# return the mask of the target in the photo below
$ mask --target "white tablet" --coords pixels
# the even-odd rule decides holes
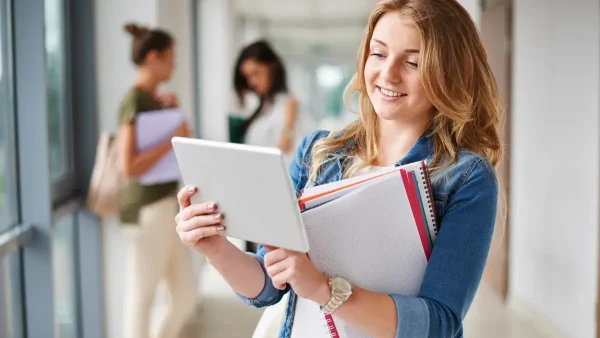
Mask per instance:
[[[198,193],[192,198],[192,202],[213,201],[217,203],[220,212],[224,213],[225,236],[301,252],[309,252],[309,246],[297,201],[289,173],[282,152],[278,149],[186,138],[174,137],[172,143],[184,184],[198,187]]]

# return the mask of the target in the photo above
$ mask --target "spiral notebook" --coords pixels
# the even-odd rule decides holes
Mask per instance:
[[[316,268],[330,276],[342,276],[354,285],[376,292],[414,295],[418,293],[438,230],[426,162],[417,162],[405,166],[388,169],[308,189],[303,192],[299,202],[311,249],[308,254]],[[351,337],[369,337],[365,333],[329,315],[322,314],[317,304],[299,297],[296,306],[292,337]]]

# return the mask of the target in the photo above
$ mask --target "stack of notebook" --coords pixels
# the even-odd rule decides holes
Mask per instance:
[[[309,257],[317,269],[329,276],[342,276],[352,284],[375,292],[414,295],[418,293],[438,230],[435,215],[433,198],[426,162],[418,162],[403,166],[386,169],[324,185],[306,189],[301,195],[299,202],[310,245]],[[296,307],[293,332],[293,337],[368,337],[368,335],[338,319],[321,313],[318,304],[299,298]]]

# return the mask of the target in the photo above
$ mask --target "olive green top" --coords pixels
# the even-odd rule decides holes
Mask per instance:
[[[126,178],[122,193],[120,197],[120,221],[125,224],[137,224],[140,210],[144,206],[150,204],[170,195],[176,196],[178,186],[178,182],[165,183],[145,186],[139,183],[138,178]],[[120,106],[119,119],[120,126],[129,123],[135,123],[137,117],[140,112],[159,110],[163,108],[151,95],[135,87],[133,87],[125,96]]]

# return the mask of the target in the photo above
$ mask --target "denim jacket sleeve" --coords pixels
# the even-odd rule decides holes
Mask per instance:
[[[391,295],[397,305],[397,330],[396,337],[454,337],[462,327],[462,322],[472,302],[482,276],[492,238],[495,222],[498,194],[498,188],[495,172],[486,160],[477,159],[477,163],[472,166],[462,184],[456,191],[451,199],[441,220],[441,228],[429,261],[421,288],[417,297],[413,297],[395,294]]]
[[[267,252],[267,250],[260,244],[256,253],[246,253],[249,255],[253,256],[259,263],[263,270],[265,277],[265,283],[262,290],[258,296],[254,298],[248,298],[238,293],[235,294],[240,298],[247,304],[259,308],[267,306],[273,305],[279,302],[283,297],[290,289],[289,285],[283,290],[276,289],[273,284],[271,279],[266,272],[265,268],[264,257]]]
[[[265,275],[265,284],[260,294],[255,298],[247,298],[239,294],[237,294],[245,303],[257,307],[271,306],[279,302],[290,289],[289,285],[283,290],[276,289],[273,285],[271,278],[267,274],[265,268],[264,257],[268,251],[260,244],[258,247],[257,253],[247,253],[256,258],[260,264]],[[310,140],[316,138],[315,133],[303,139],[289,168],[292,183],[297,195],[306,180],[306,168],[303,164],[307,146],[311,142]]]

